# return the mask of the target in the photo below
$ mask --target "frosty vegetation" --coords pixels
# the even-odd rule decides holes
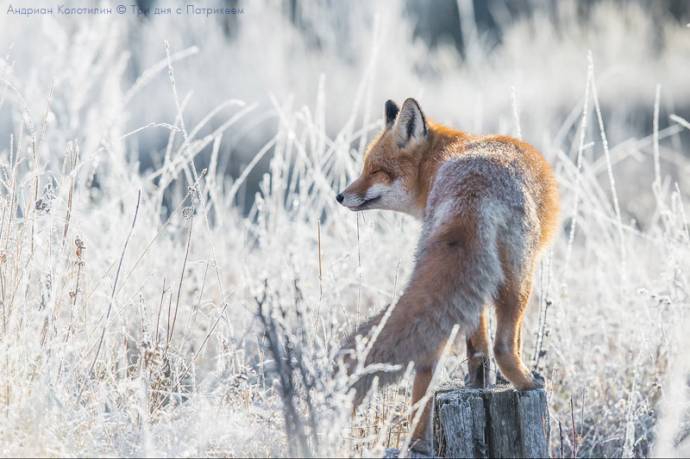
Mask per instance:
[[[399,297],[409,274],[419,225],[406,216],[376,211],[354,214],[337,205],[334,194],[358,174],[365,145],[382,125],[383,101],[417,96],[430,117],[471,132],[517,134],[536,145],[554,166],[562,192],[562,219],[560,235],[540,265],[525,333],[524,354],[548,380],[553,456],[690,455],[688,416],[690,269],[690,157],[687,150],[690,122],[675,107],[690,107],[690,30],[666,18],[661,24],[633,4],[623,9],[605,2],[594,9],[590,25],[580,24],[574,12],[564,7],[558,28],[543,14],[514,21],[504,17],[502,44],[489,49],[469,24],[463,27],[471,43],[463,61],[445,44],[432,49],[411,38],[411,25],[397,2],[378,12],[365,5],[328,14],[316,6],[304,9],[307,19],[322,16],[319,47],[308,44],[273,4],[252,1],[241,21],[252,21],[228,41],[214,20],[152,20],[145,27],[131,19],[0,18],[0,451],[9,456],[160,455],[164,456],[371,455],[408,442],[410,379],[371,397],[352,420],[345,375],[332,376],[335,352],[348,330]],[[464,348],[449,352],[437,383],[464,378]],[[337,18],[350,18],[346,33],[335,27]],[[626,114],[643,111],[642,123]]]

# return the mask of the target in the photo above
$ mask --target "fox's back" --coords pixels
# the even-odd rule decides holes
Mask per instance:
[[[448,212],[450,208],[460,209],[467,202],[478,202],[480,207],[472,208],[472,212],[480,211],[487,218],[502,226],[506,226],[529,240],[528,245],[543,246],[551,238],[558,219],[558,191],[554,175],[549,165],[540,153],[527,143],[504,135],[460,139],[445,146],[445,159],[434,176],[425,214],[428,218],[439,223],[445,218],[462,218],[462,213]]]

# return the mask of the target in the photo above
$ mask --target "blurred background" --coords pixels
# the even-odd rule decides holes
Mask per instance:
[[[288,359],[269,355],[257,311],[270,310],[288,336],[299,336],[312,383],[305,389],[316,405],[312,434],[324,439],[314,456],[381,456],[383,446],[400,446],[407,431],[408,383],[392,387],[353,422],[344,389],[331,379],[331,353],[355,325],[398,297],[411,270],[419,225],[409,217],[387,212],[352,213],[335,202],[335,193],[358,174],[366,145],[381,127],[384,100],[416,97],[428,118],[474,134],[502,133],[520,137],[538,147],[553,166],[561,189],[561,233],[540,262],[525,331],[525,354],[549,382],[553,457],[617,457],[690,455],[689,327],[690,313],[690,210],[690,1],[449,0],[315,1],[96,1],[0,0],[0,375],[0,451],[16,456],[246,456],[290,455],[276,368]],[[449,361],[441,380],[463,380],[463,357]]]
[[[116,93],[126,93],[146,71],[165,62],[165,41],[169,42],[170,53],[182,55],[174,64],[178,98],[184,101],[185,122],[191,126],[211,115],[200,135],[211,132],[241,110],[234,104],[216,109],[224,101],[235,99],[244,102],[247,112],[225,133],[220,149],[220,170],[232,178],[238,176],[275,131],[283,112],[304,110],[305,116],[322,116],[329,137],[335,139],[344,127],[357,130],[380,118],[384,100],[417,97],[429,118],[475,133],[516,133],[515,115],[519,117],[521,135],[553,158],[557,149],[571,156],[587,79],[587,53],[591,50],[600,103],[610,145],[637,150],[625,153],[617,167],[620,175],[651,179],[651,172],[642,158],[651,153],[651,142],[634,142],[651,134],[656,84],[660,85],[660,129],[673,145],[672,151],[661,146],[662,167],[687,193],[687,165],[677,156],[688,149],[689,131],[677,127],[669,131],[671,113],[690,119],[690,3],[682,0],[638,1],[547,1],[525,0],[453,1],[267,1],[187,2],[197,8],[236,7],[240,14],[158,14],[157,7],[163,10],[183,5],[154,0],[140,0],[122,15],[5,15],[12,2],[4,2],[0,16],[0,53],[8,58],[0,63],[0,74],[25,94],[27,109],[39,119],[53,90],[51,121],[63,137],[47,142],[55,148],[105,130],[108,124],[90,108],[103,101],[112,108],[112,117],[125,117],[128,132],[153,123],[174,124],[177,112],[166,72],[160,70],[123,103]],[[148,127],[127,138],[127,154],[137,156],[143,171],[157,166],[168,142],[168,130]],[[635,199],[636,179],[620,182],[622,209],[628,216],[642,222],[650,204]],[[250,172],[243,207],[248,210],[258,180],[272,156],[269,150]],[[17,121],[10,110],[0,104],[0,145],[6,147]],[[194,160],[201,170],[209,160],[211,144]],[[326,104],[324,114],[314,113],[318,97]],[[354,155],[361,154],[363,140],[352,146]],[[52,6],[47,1],[20,7]],[[117,2],[94,4],[115,9]],[[368,138],[376,130],[367,127]]]

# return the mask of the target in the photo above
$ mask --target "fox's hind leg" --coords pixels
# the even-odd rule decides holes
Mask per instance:
[[[531,292],[532,283],[531,271],[524,279],[518,279],[507,277],[504,283],[499,290],[496,302],[497,327],[494,348],[494,354],[501,373],[519,390],[526,390],[542,386],[544,382],[534,378],[520,357],[520,343],[521,325]]]
[[[433,400],[432,398],[425,403],[423,407],[417,406],[416,410],[412,413],[412,418],[414,419],[418,410],[422,409],[423,411],[417,424],[416,425],[412,436],[413,440],[411,447],[415,451],[431,453],[431,437],[430,418]],[[413,384],[412,397],[412,405],[418,405],[426,393],[432,380],[435,364],[417,368]]]
[[[466,386],[474,388],[484,388],[491,384],[489,358],[489,341],[490,341],[488,329],[488,311],[485,306],[480,316],[479,324],[476,330],[467,338],[466,343],[468,367],[468,373],[466,381]]]

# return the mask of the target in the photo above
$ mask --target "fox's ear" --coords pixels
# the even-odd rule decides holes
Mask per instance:
[[[395,102],[391,100],[387,100],[385,103],[385,121],[387,129],[392,127],[399,112],[399,108]]]
[[[427,134],[427,124],[423,113],[417,101],[411,98],[407,98],[404,102],[395,122],[393,129],[398,146],[402,148],[408,145],[411,141],[418,142],[426,138]]]

